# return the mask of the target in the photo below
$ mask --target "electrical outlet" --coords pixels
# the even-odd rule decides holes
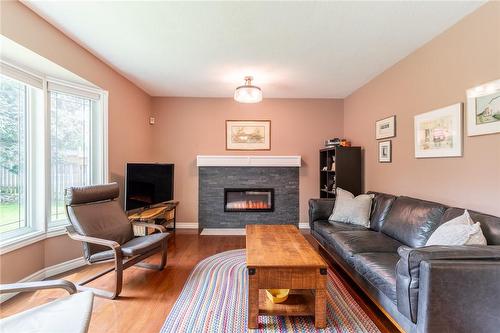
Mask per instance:
[[[150,125],[154,125],[155,123],[155,117],[150,117],[149,121]]]

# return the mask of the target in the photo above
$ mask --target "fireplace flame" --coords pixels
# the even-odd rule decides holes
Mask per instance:
[[[236,201],[228,203],[227,204],[227,208],[232,209],[266,209],[270,208],[268,203],[264,201],[258,201],[248,200],[246,201]]]

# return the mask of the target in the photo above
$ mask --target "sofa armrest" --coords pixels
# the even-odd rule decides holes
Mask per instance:
[[[417,327],[417,332],[498,332],[500,325],[500,317],[499,313],[500,303],[500,284],[498,280],[500,276],[500,260],[432,260],[422,262],[420,266],[420,280]]]
[[[313,229],[313,222],[319,220],[327,220],[331,214],[335,203],[335,199],[331,198],[325,199],[327,198],[322,198],[318,199],[309,199],[309,220],[310,228]]]
[[[400,257],[396,267],[396,281],[397,303],[398,310],[409,319],[416,323],[417,319],[418,300],[419,296],[420,268],[422,263],[437,260],[448,260],[452,261],[465,260],[476,262],[487,260],[495,262],[500,266],[500,246],[433,246],[418,248],[411,248],[406,246],[402,246],[397,250]]]

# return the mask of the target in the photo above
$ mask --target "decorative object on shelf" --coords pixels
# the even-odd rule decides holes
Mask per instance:
[[[394,137],[396,136],[396,117],[395,115],[376,121],[376,139],[382,139]]]
[[[330,171],[335,171],[336,167],[335,169],[335,162],[333,161],[331,166]]]
[[[327,184],[327,191],[331,191],[330,192],[334,190],[335,188],[335,181],[334,177],[329,177]]]
[[[271,120],[226,120],[226,150],[270,150],[271,146]]]
[[[388,141],[380,141],[378,145],[379,145],[379,149],[378,160],[381,163],[391,163],[392,161],[392,144],[391,140],[386,140]]]
[[[347,139],[342,139],[340,145],[340,146],[347,147],[351,147],[351,142],[346,140]]]
[[[337,138],[332,138],[334,139],[325,140],[325,147],[333,147],[337,146],[341,144],[341,139]]]
[[[275,304],[278,304],[284,302],[288,299],[288,294],[289,296],[290,289],[266,289],[266,295],[271,302]]]
[[[500,133],[500,80],[496,80],[476,87],[471,89],[467,90],[467,132],[468,136],[472,136],[496,133]]]
[[[415,142],[415,158],[442,157],[447,157],[462,156],[462,103],[452,105],[415,116],[414,120]]]
[[[322,171],[328,171],[327,165],[326,167],[325,165],[322,169]]]
[[[253,77],[251,76],[247,76],[243,79],[245,80],[245,84],[236,88],[234,95],[234,100],[240,103],[258,103],[262,101],[263,97],[261,88],[257,86],[252,85]]]

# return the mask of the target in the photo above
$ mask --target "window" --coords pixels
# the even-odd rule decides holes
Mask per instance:
[[[0,231],[2,234],[9,233],[25,229],[29,226],[26,215],[27,187],[27,176],[26,172],[27,160],[26,148],[27,144],[26,140],[27,124],[27,104],[28,86],[18,81],[11,79],[6,76],[2,75],[0,82],[0,201]]]
[[[49,231],[59,230],[67,221],[64,203],[64,190],[68,187],[102,183],[106,181],[106,138],[105,133],[107,101],[105,92],[98,90],[51,79],[47,81],[0,62],[0,232],[0,247],[45,234]]]
[[[88,99],[57,92],[50,92],[51,134],[51,138],[50,142],[51,150],[51,217],[50,222],[57,223],[66,219],[64,204],[64,189],[70,186],[78,186],[90,184],[90,118],[92,102]]]
[[[49,227],[56,227],[66,224],[67,220],[64,203],[64,190],[71,186],[79,186],[102,183],[104,175],[102,149],[103,144],[101,132],[102,128],[102,120],[99,100],[101,96],[83,91],[49,82],[48,88],[49,92],[50,123],[51,181],[51,189]]]

